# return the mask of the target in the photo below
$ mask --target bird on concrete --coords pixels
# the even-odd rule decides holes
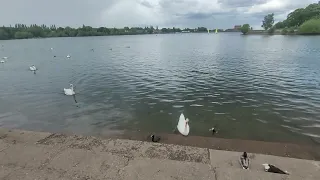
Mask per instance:
[[[290,174],[286,171],[284,171],[280,169],[279,168],[274,166],[275,165],[269,164],[265,163],[267,164],[261,164],[263,165],[266,172],[269,172],[283,174]]]
[[[215,128],[212,128],[208,130],[212,132],[212,135],[216,134],[217,132]]]
[[[159,137],[161,136],[157,136],[152,134],[150,137],[151,137],[152,142],[159,142],[161,138]]]
[[[249,157],[248,157],[246,152],[244,152],[240,157],[240,163],[243,169],[249,169]]]

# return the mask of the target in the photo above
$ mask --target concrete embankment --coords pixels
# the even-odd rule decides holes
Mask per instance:
[[[135,180],[150,180],[154,179],[173,180],[181,179],[186,180],[231,179],[242,179],[255,180],[259,179],[276,180],[290,179],[295,180],[302,180],[320,179],[320,162],[316,161],[249,153],[251,160],[251,166],[250,170],[244,170],[240,168],[238,161],[241,152],[224,151],[205,148],[167,144],[121,139],[104,139],[100,138],[74,135],[68,135],[14,130],[0,129],[0,179],[9,180],[34,180],[81,179],[86,180],[90,179]],[[284,170],[290,171],[290,175],[283,175],[264,172],[262,163],[270,163]]]

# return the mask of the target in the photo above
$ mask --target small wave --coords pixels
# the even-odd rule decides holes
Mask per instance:
[[[258,121],[262,123],[267,124],[268,122],[264,120],[259,119],[255,119]]]
[[[197,100],[195,100],[183,100],[179,102],[184,103],[193,102]]]
[[[281,126],[292,130],[298,131],[302,130],[301,129],[289,126],[285,125],[281,125]]]
[[[185,106],[181,105],[173,105],[173,108],[183,108]]]
[[[189,106],[194,107],[202,107],[204,105],[196,104],[192,104]]]
[[[301,127],[310,128],[320,128],[320,124],[314,124],[310,125],[303,126]]]
[[[301,133],[304,135],[317,138],[320,138],[320,135],[313,134],[309,133]]]
[[[213,113],[217,115],[223,115],[227,113],[215,112],[217,113]]]
[[[175,100],[165,99],[161,99],[160,102],[173,102]]]

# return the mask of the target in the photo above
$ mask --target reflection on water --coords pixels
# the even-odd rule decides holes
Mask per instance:
[[[320,108],[320,62],[318,58],[320,54],[320,37],[252,36],[241,36],[236,33],[221,33],[219,34],[188,34],[98,37],[0,41],[5,46],[0,52],[0,57],[9,56],[7,63],[0,65],[0,126],[36,130],[65,132],[67,131],[93,135],[118,133],[123,131],[172,132],[182,111],[190,119],[191,135],[211,136],[207,128],[218,127],[218,137],[253,139],[271,141],[311,142],[311,138],[319,138]],[[62,89],[71,83],[75,85],[76,97],[65,96]],[[33,64],[39,69],[36,74],[28,72],[28,67]],[[69,54],[72,58],[65,58]]]

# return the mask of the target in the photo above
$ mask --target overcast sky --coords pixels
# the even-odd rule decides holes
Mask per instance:
[[[83,24],[93,26],[119,27],[130,26],[150,26],[150,25],[162,27],[197,27],[202,26],[210,28],[232,28],[234,25],[248,23],[255,28],[260,27],[264,15],[274,12],[276,21],[285,19],[288,13],[297,8],[304,7],[311,3],[318,2],[318,0],[0,0],[0,25],[6,25],[18,23],[31,24],[47,24],[45,25],[55,24],[59,26],[68,26],[77,27]]]

